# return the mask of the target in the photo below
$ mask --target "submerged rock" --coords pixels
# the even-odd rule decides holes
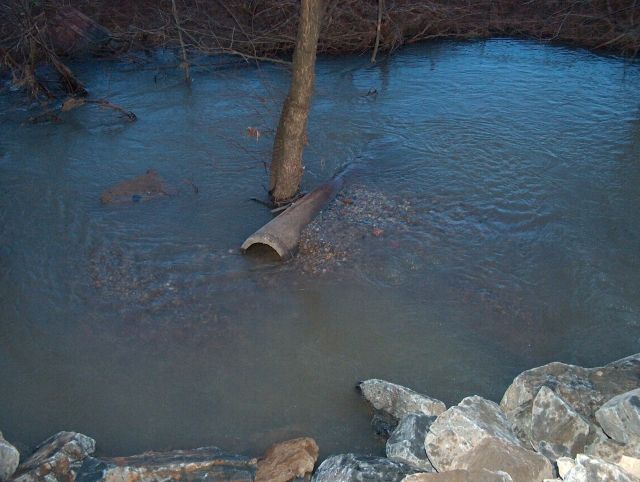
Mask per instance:
[[[618,482],[638,482],[639,479],[630,474],[619,466],[594,457],[590,457],[583,454],[579,454],[576,459],[576,463],[574,467],[569,470],[564,479],[565,482],[593,482],[597,481]]]
[[[640,387],[640,353],[597,368],[587,368],[556,362],[526,371],[516,377],[505,393],[500,404],[523,442],[528,443],[531,436],[533,402],[541,387],[546,386],[565,401],[574,410],[588,421],[595,423],[595,412],[606,402],[615,396]]]
[[[627,443],[632,439],[636,439],[640,441],[640,388],[616,396],[608,401],[596,411],[595,416],[598,422],[606,434],[614,440],[623,443]]]
[[[532,406],[531,439],[537,450],[554,460],[563,456],[574,456],[578,453],[584,451],[590,430],[590,423],[587,421],[560,397],[549,388],[543,385],[535,398]]]
[[[450,408],[439,416],[431,426],[425,440],[425,448],[428,456],[433,465],[439,472],[458,468],[453,461],[465,455],[487,438],[494,438],[509,444],[520,446],[520,441],[513,431],[511,424],[497,404],[478,396],[472,396],[464,399],[456,406]]]
[[[452,468],[478,471],[483,469],[495,472],[506,472],[516,482],[537,482],[546,478],[553,478],[555,474],[551,462],[544,456],[520,446],[505,442],[497,438],[491,437],[484,439],[465,454],[455,457],[452,463]]]
[[[437,416],[446,410],[445,404],[439,400],[418,393],[408,388],[379,379],[370,379],[360,382],[357,386],[365,399],[370,402],[375,409],[384,411],[399,420],[410,413],[419,413],[431,416]]]
[[[13,480],[17,482],[33,482],[45,480],[49,482],[66,482],[74,479],[84,459],[95,451],[95,441],[85,435],[74,432],[59,432],[41,444],[32,455],[19,465]]]
[[[315,441],[311,438],[299,438],[274,444],[266,452],[262,459],[258,461],[257,470],[255,482],[287,482],[293,480],[298,477],[304,477],[311,474],[319,454],[319,448]]]
[[[129,180],[123,181],[106,190],[101,194],[100,199],[103,204],[121,204],[143,202],[168,196],[176,193],[176,190],[166,185],[162,179],[154,169],[150,169],[144,174]]]
[[[128,457],[106,458],[87,458],[78,472],[75,482],[92,482],[100,480],[118,482],[147,482],[181,480],[204,481],[219,481],[250,482],[255,479],[257,459],[226,453],[216,447],[204,447],[191,450],[178,450],[167,452],[149,452]]]
[[[424,444],[427,433],[431,424],[435,421],[435,417],[422,414],[410,414],[401,419],[396,429],[394,430],[386,444],[386,456],[391,460],[403,462],[423,471],[430,472],[435,470],[432,465],[427,456]]]
[[[411,466],[382,457],[378,457],[352,454],[342,454],[327,458],[319,467],[312,477],[312,482],[352,482],[369,481],[400,482],[405,476],[417,472]]]
[[[19,464],[20,455],[17,449],[3,438],[2,432],[0,432],[0,482],[3,482],[9,479],[15,472]]]
[[[513,482],[513,479],[506,472],[494,472],[486,470],[473,470],[473,471],[457,469],[455,470],[437,473],[421,473],[407,476],[401,482]]]

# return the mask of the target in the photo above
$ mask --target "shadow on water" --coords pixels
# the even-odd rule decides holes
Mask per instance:
[[[502,40],[476,43],[445,43],[413,46],[371,67],[362,57],[321,58],[305,162],[305,190],[323,181],[348,160],[363,156],[370,166],[306,229],[298,258],[284,264],[262,249],[243,257],[238,249],[243,240],[272,217],[269,211],[248,200],[263,194],[273,133],[288,80],[287,70],[269,65],[195,69],[190,93],[179,84],[180,72],[165,68],[173,59],[157,58],[147,70],[117,60],[79,64],[74,68],[96,95],[135,111],[139,121],[126,125],[111,113],[91,108],[67,112],[61,125],[19,125],[33,107],[8,90],[0,95],[0,409],[0,427],[6,437],[31,447],[59,429],[78,430],[96,438],[101,454],[117,455],[156,449],[217,445],[235,451],[258,453],[274,440],[301,435],[315,436],[324,455],[341,451],[380,453],[383,446],[369,427],[370,413],[353,388],[356,381],[375,376],[405,384],[451,403],[473,392],[498,400],[515,373],[555,359],[593,366],[640,350],[640,177],[639,106],[640,69],[619,59],[533,43]],[[154,168],[179,194],[162,199],[124,206],[101,206],[100,193],[116,183],[143,173]],[[248,126],[261,132],[259,139],[247,135]]]

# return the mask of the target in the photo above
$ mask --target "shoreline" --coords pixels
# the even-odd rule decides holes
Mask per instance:
[[[29,454],[21,453],[0,435],[0,481],[30,482],[41,481],[53,482],[194,480],[275,481],[311,480],[316,482],[373,480],[406,482],[449,481],[555,481],[586,482],[595,480],[640,481],[640,357],[638,353],[600,367],[588,368],[556,362],[527,370],[516,377],[498,404],[478,396],[465,397],[459,404],[448,407],[441,401],[388,381],[371,379],[359,382],[356,387],[371,407],[373,429],[386,439],[386,457],[350,453],[330,455],[318,465],[319,447],[312,438],[302,437],[273,444],[263,455],[253,457],[228,453],[216,447],[146,453],[124,457],[93,457],[97,442],[86,435],[74,432],[60,432],[45,441]]]

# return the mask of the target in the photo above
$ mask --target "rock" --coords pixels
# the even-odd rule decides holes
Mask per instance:
[[[516,377],[505,393],[500,404],[522,441],[527,443],[531,435],[531,418],[533,401],[542,386],[547,386],[577,412],[590,422],[595,423],[595,411],[611,398],[640,386],[640,353],[597,368],[586,368],[555,362],[526,371]]]
[[[85,458],[95,451],[95,441],[85,435],[74,432],[59,432],[41,444],[32,455],[19,466],[14,476],[14,482],[34,482],[44,480],[49,482],[73,480],[77,471]]]
[[[63,55],[69,55],[86,54],[97,51],[107,46],[111,39],[111,34],[108,30],[77,10],[71,7],[64,7],[57,10],[56,14],[47,20],[47,28],[52,45],[57,53]]]
[[[405,463],[423,471],[428,472],[435,471],[427,456],[425,449],[425,440],[428,429],[437,418],[422,414],[409,414],[401,419],[396,429],[394,430],[386,444],[386,455],[389,459]]]
[[[79,469],[75,482],[94,482],[100,480],[111,482],[148,482],[181,480],[200,481],[220,481],[249,482],[255,479],[257,459],[225,453],[216,447],[204,447],[191,450],[178,450],[167,452],[149,452],[128,457],[106,458],[87,458]]]
[[[613,397],[598,409],[595,414],[596,419],[606,434],[614,440],[623,443],[627,443],[632,438],[640,439],[640,388],[638,388]]]
[[[0,482],[3,482],[9,479],[14,473],[18,467],[20,455],[18,450],[3,438],[2,432],[0,432]]]
[[[360,382],[357,386],[364,398],[370,402],[375,409],[384,411],[399,420],[410,413],[421,413],[430,416],[437,416],[446,410],[445,404],[438,400],[418,393],[408,388],[382,380],[376,379],[371,379]]]
[[[588,456],[583,454],[579,454],[576,459],[576,465],[569,471],[564,480],[566,482],[593,482],[597,481],[618,482],[638,482],[639,479],[629,474],[618,466],[600,459]]]
[[[471,471],[458,469],[455,470],[437,473],[421,473],[405,477],[401,482],[513,482],[513,479],[506,472],[492,472],[487,470]]]
[[[450,408],[439,416],[431,426],[425,440],[425,447],[428,457],[438,472],[454,469],[453,462],[455,458],[463,456],[485,439],[491,437],[501,440],[508,444],[520,445],[520,441],[513,431],[510,423],[498,405],[479,396],[472,396],[464,399],[456,406]]]
[[[312,477],[312,482],[350,482],[371,481],[390,482],[401,481],[405,476],[417,472],[411,466],[402,463],[389,460],[383,457],[379,457],[350,454],[342,454],[327,458],[318,468]]]
[[[575,460],[571,458],[567,457],[559,457],[556,462],[557,467],[560,478],[564,479],[570,471],[576,464]]]
[[[100,199],[103,204],[119,204],[143,202],[175,194],[175,190],[167,186],[155,170],[151,169],[144,174],[136,177],[132,179],[121,182],[106,190],[101,194]]]
[[[629,474],[635,477],[640,479],[640,459],[623,455],[617,464]]]
[[[508,473],[514,482],[537,482],[545,478],[553,478],[555,475],[553,467],[550,461],[542,455],[514,444],[508,443],[496,438],[488,437],[472,448],[469,452],[456,456],[452,463],[452,468],[478,471],[484,469],[495,472],[500,471]]]
[[[263,457],[258,463],[255,482],[287,482],[293,480],[297,477],[303,477],[312,472],[319,453],[319,448],[315,441],[311,438],[299,438],[272,445],[265,453]]]
[[[553,460],[563,456],[574,456],[579,452],[584,452],[590,430],[590,424],[559,396],[546,386],[542,386],[535,398],[532,407],[531,440],[537,449]]]
[[[383,411],[374,409],[374,413],[372,417],[371,424],[374,431],[377,435],[385,440],[389,438],[398,425],[398,419]]]
[[[614,463],[618,463],[621,458],[625,456],[636,458],[640,458],[640,442],[636,441],[631,441],[627,444],[622,444],[613,440],[604,438],[605,439],[598,439],[586,447],[585,454]]]

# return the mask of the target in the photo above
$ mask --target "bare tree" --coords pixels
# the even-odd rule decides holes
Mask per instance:
[[[313,92],[317,44],[324,10],[324,0],[301,0],[300,13],[296,43],[293,59],[292,78],[288,94],[285,100],[275,138],[272,156],[269,191],[273,204],[281,204],[292,198],[298,193],[303,173],[302,155],[306,138],[306,125]]]

